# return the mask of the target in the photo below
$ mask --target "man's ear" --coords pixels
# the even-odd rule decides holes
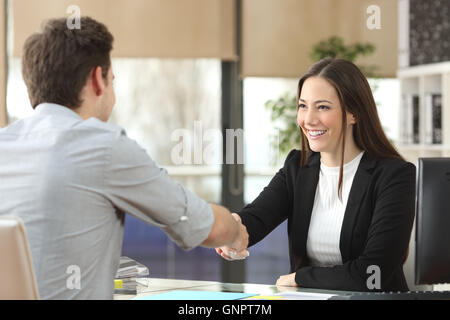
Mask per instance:
[[[98,66],[94,68],[92,72],[92,83],[94,87],[94,91],[97,95],[98,96],[102,95],[105,88],[105,81],[102,74],[102,68],[99,66]]]

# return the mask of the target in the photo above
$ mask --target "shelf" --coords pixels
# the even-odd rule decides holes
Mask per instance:
[[[222,170],[221,165],[212,166],[194,165],[182,165],[178,166],[162,166],[167,171],[169,176],[174,177],[190,177],[194,176],[207,177],[220,177]],[[273,177],[278,171],[280,167],[274,167],[266,166],[268,167],[256,168],[245,168],[245,176],[250,177]]]
[[[450,151],[450,146],[442,145],[437,145],[413,144],[396,144],[396,148],[400,150],[407,151]]]
[[[400,113],[403,116],[399,118],[400,137],[400,142],[396,143],[397,150],[411,160],[415,161],[419,157],[450,157],[450,61],[444,62],[401,68],[396,72],[400,83],[400,102],[401,100]],[[431,100],[430,94],[441,94],[441,101],[434,104],[434,100]],[[435,137],[439,137],[440,134],[442,144],[434,144],[430,143]],[[436,131],[435,116],[440,117],[441,122]],[[413,144],[412,140],[421,142]]]
[[[400,79],[411,78],[425,76],[440,75],[447,72],[450,72],[450,62],[442,62],[440,63],[428,64],[424,65],[402,68],[397,71],[397,77]]]

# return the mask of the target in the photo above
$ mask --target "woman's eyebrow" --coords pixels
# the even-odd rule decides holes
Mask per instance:
[[[326,103],[333,104],[333,103],[327,100],[319,100],[315,101],[315,104],[326,102]],[[303,99],[299,99],[300,102],[307,102]]]

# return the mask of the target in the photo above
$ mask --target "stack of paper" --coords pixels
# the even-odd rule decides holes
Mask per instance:
[[[114,282],[115,293],[118,294],[137,294],[137,283],[136,278],[127,278],[123,279],[115,279]]]
[[[115,294],[137,294],[137,283],[136,278],[141,277],[145,277],[149,275],[149,269],[145,266],[138,262],[128,257],[121,257],[119,265],[115,278]]]
[[[284,300],[327,300],[337,295],[333,294],[322,293],[304,292],[282,292],[284,293],[280,293],[274,294],[274,296],[279,297]]]
[[[235,300],[247,298],[256,295],[254,294],[234,292],[225,292],[205,291],[183,290],[175,290],[173,291],[151,295],[136,297],[132,300]]]
[[[149,275],[149,269],[145,266],[138,262],[128,257],[121,257],[120,260],[119,267],[116,274],[116,279],[129,278],[144,277]]]

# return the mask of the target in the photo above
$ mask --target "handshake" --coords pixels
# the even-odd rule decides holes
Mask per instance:
[[[219,247],[215,249],[217,253],[225,259],[229,261],[238,260],[242,260],[248,257],[249,253],[247,249],[249,241],[249,236],[246,227],[242,223],[240,216],[236,213],[232,213],[232,216],[236,221],[238,225],[236,234],[233,241],[229,246],[225,246]]]

